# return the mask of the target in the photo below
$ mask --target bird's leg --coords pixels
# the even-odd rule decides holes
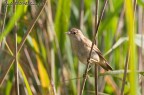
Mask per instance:
[[[87,72],[86,75],[84,72],[83,77],[84,78],[88,77],[88,76]]]
[[[89,65],[87,73],[88,72],[91,70],[92,66],[91,64],[95,62],[99,62],[93,59],[90,59],[89,61],[90,65]]]
[[[96,60],[91,58],[89,61],[91,63],[97,63],[99,61]]]
[[[99,62],[95,60],[91,58],[92,59],[90,59],[87,61],[91,64],[92,63]],[[87,71],[88,72],[91,70],[92,66],[90,64]]]
[[[98,61],[91,58],[88,58],[87,61],[89,65],[88,64],[87,73],[86,71],[84,75],[83,76],[83,77],[87,77],[88,74],[87,74],[90,70],[92,67],[90,64],[95,63],[99,62]]]
[[[88,66],[87,71],[84,75],[83,73],[83,77],[87,77],[88,74],[87,74],[90,70],[92,68],[91,63],[95,62],[95,60],[88,58],[87,62],[88,62],[89,65]]]
[[[84,75],[83,73],[83,78],[87,78],[88,74],[87,74],[89,70],[90,63],[89,60],[91,58],[88,58],[87,61],[87,65]]]
[[[86,77],[87,77],[88,74],[87,74],[90,70],[92,67],[90,64],[87,71],[87,73],[83,74],[84,79]]]
[[[92,67],[91,64],[88,69],[88,73]]]

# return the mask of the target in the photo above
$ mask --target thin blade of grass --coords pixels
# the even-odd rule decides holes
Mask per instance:
[[[99,73],[99,76],[112,75],[116,75],[117,76],[119,74],[124,74],[124,70],[116,70],[114,71],[110,71],[103,73]],[[144,71],[137,71],[134,73],[140,74],[144,76]],[[128,74],[132,73],[132,71],[128,70],[127,73]]]
[[[18,67],[23,77],[24,81],[25,84],[28,92],[28,95],[33,95],[33,93],[32,92],[29,84],[25,74],[20,64],[19,62]]]
[[[5,70],[5,71],[1,77],[0,80],[0,87],[1,87],[3,82],[5,78],[12,66],[14,62],[13,58],[12,58],[9,63],[6,69]]]
[[[129,40],[128,39],[127,37],[121,37],[112,47],[111,49],[107,51],[104,55],[105,56],[109,54],[115,49],[120,46],[125,42]]]

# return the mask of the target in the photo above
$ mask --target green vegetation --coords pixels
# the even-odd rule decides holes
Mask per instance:
[[[73,27],[79,28],[80,18],[80,7],[83,1],[83,0],[47,0],[46,2],[41,0],[31,0],[31,2],[27,0],[21,0],[16,2],[15,0],[1,0],[0,3],[0,95],[16,95],[18,88],[20,95],[77,95],[79,94],[83,79],[83,75],[85,71],[86,65],[80,63],[77,57],[72,53],[70,41],[65,32],[69,31]],[[98,90],[101,95],[121,95],[119,94],[128,95],[144,95],[144,51],[144,0],[108,0],[104,14],[100,23],[98,31],[96,38],[98,46],[102,53],[105,57],[114,71],[105,71],[101,68],[99,68],[98,85]],[[95,27],[95,4],[96,0],[84,0],[84,5],[83,25],[82,29],[81,29],[85,36],[92,40],[94,32]],[[94,72],[94,64],[88,74],[88,78],[85,85],[83,95],[95,95]],[[98,15],[100,18],[100,14],[104,5],[104,0],[99,0],[99,6]],[[18,74],[18,80],[19,87],[14,86],[18,83],[15,81],[16,77],[16,71]],[[18,72],[15,70],[18,68]]]

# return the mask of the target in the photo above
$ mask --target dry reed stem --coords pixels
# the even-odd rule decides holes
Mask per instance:
[[[124,93],[124,88],[126,80],[127,72],[128,68],[129,58],[130,50],[128,50],[126,58],[124,71],[123,79],[122,83],[121,94],[119,95],[123,95]]]
[[[103,16],[105,8],[107,4],[108,0],[105,0],[104,6],[103,6],[101,14],[96,28],[94,35],[92,44],[91,49],[89,54],[89,58],[87,60],[87,66],[85,72],[85,74],[83,75],[85,75],[83,80],[80,94],[81,95],[83,94],[83,92],[86,80],[87,80],[87,75],[90,63],[89,64],[89,59],[90,59],[93,47],[95,43],[95,39],[99,26]]]
[[[98,67],[95,63],[95,95],[98,95]],[[96,0],[96,4],[95,13],[95,27],[97,27],[98,21],[98,9],[99,5],[98,7],[99,3],[99,0]],[[95,31],[96,33],[97,31],[94,27]],[[95,45],[96,43],[96,38],[95,40]]]
[[[14,54],[15,58],[15,62],[14,66],[15,64],[14,68],[15,66],[15,72],[14,70],[15,74],[15,85],[16,95],[19,95],[20,91],[19,93],[19,78],[18,73],[19,75],[18,70],[18,59],[17,54],[18,56],[17,51],[17,22],[15,22],[14,27],[13,31],[14,29],[14,34],[15,46],[15,50]],[[16,6],[17,5],[13,4],[13,14],[15,14],[16,10]],[[13,2],[16,2],[16,0],[13,0]]]

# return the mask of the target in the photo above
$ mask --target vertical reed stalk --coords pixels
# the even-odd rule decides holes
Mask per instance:
[[[98,67],[95,63],[95,95],[98,95]],[[96,4],[95,7],[96,5],[95,10],[95,29],[94,27],[95,31],[96,32],[97,32],[96,28],[98,23],[98,10],[99,0],[96,0]],[[95,39],[95,43],[96,45],[96,41]]]
[[[80,13],[79,18],[79,26],[80,30],[83,30],[83,24],[84,20],[83,22],[84,14],[84,0],[80,0],[81,4],[80,2],[80,6],[79,15]],[[79,79],[77,81],[77,92],[78,90],[77,95],[81,94],[80,93],[80,79]],[[78,70],[77,77],[79,78],[80,77],[80,72],[79,74],[80,69],[79,71],[80,67],[80,63],[79,65],[80,62],[78,62]]]
[[[133,8],[133,4],[132,0],[125,0],[126,10],[126,20],[127,30],[129,38],[129,46],[130,54],[129,59],[130,57],[129,61],[129,65],[131,72],[129,76],[130,84],[130,88],[131,86],[130,91],[130,95],[136,95],[138,94],[137,90],[138,92],[138,76],[136,72],[137,70],[137,56],[135,42],[134,37],[135,39],[135,25],[136,27],[135,22],[135,11],[136,1],[134,1],[135,3],[134,2],[134,6]]]
[[[17,50],[17,23],[16,21],[14,27],[14,31],[15,45],[15,54],[14,52],[15,56],[15,82],[16,90],[15,88],[16,92],[16,95],[19,95],[19,82],[18,69],[18,59],[17,55],[18,57]],[[13,13],[16,14],[16,7],[15,3],[13,5]],[[14,1],[12,2],[16,2],[16,0],[12,0]]]

